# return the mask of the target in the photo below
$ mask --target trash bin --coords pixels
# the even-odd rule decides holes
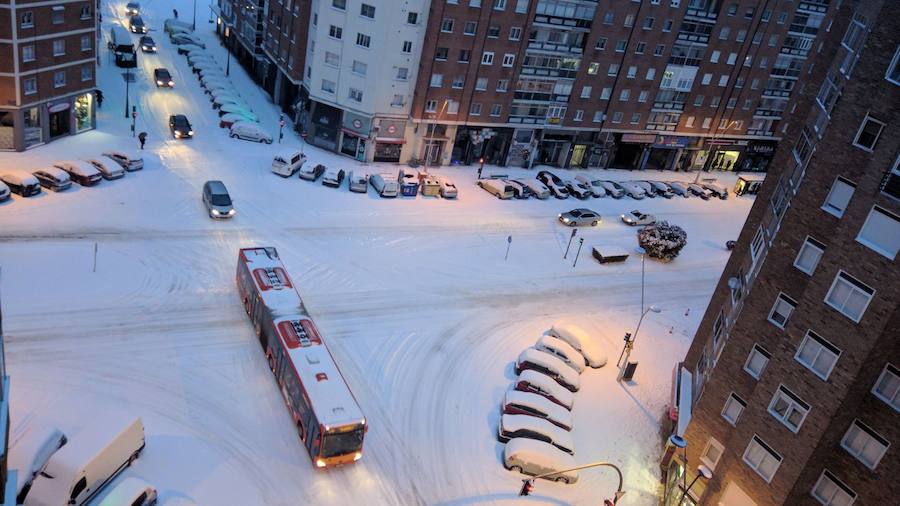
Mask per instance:
[[[402,169],[399,174],[400,186],[400,191],[401,195],[414,197],[418,194],[419,188],[419,172],[414,169]]]
[[[422,185],[422,194],[426,196],[440,196],[441,186],[438,180],[432,177],[424,177]]]

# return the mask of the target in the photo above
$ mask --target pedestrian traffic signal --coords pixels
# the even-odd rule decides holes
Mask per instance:
[[[519,492],[519,496],[528,496],[533,491],[534,487],[533,480],[529,479],[525,479],[527,480],[523,480],[523,485]]]

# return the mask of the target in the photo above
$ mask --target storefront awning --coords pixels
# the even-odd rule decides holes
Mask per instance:
[[[403,144],[406,142],[405,139],[401,138],[392,138],[376,137],[374,142],[381,143],[399,144]]]
[[[345,128],[341,128],[342,132],[357,137],[363,137],[363,138],[367,137],[367,135]]]

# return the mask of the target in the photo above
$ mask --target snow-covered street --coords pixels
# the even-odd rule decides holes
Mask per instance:
[[[302,142],[286,128],[284,144],[267,145],[229,139],[184,57],[178,55],[160,28],[174,1],[142,2],[160,53],[140,56],[131,101],[138,104],[137,131],[149,132],[144,169],[114,181],[0,203],[0,258],[6,358],[11,382],[12,444],[31,422],[49,422],[70,435],[112,410],[142,416],[147,435],[146,452],[125,474],[140,476],[158,488],[161,499],[185,495],[202,505],[393,504],[516,504],[523,476],[504,470],[497,432],[500,399],[513,382],[515,358],[558,319],[567,317],[602,337],[611,361],[605,368],[585,370],[573,413],[576,462],[607,460],[622,467],[627,492],[620,505],[656,505],[660,421],[669,398],[672,367],[684,355],[728,256],[724,243],[737,237],[753,199],[731,195],[728,200],[689,198],[499,201],[475,185],[475,167],[435,169],[455,180],[461,194],[455,201],[431,197],[381,199],[371,190],[364,196],[270,173],[272,154]],[[353,465],[323,471],[316,469],[305,452],[237,294],[234,275],[239,247],[275,246],[369,422],[362,460]],[[615,365],[625,332],[632,332],[641,311],[641,259],[634,253],[625,264],[599,264],[590,256],[590,246],[606,243],[634,251],[637,230],[620,223],[619,215],[636,208],[685,228],[689,243],[670,265],[646,260],[645,304],[663,308],[645,318],[631,359],[639,361],[635,382],[617,383]],[[124,80],[104,52],[98,83],[106,98],[98,117],[98,129],[23,153],[0,153],[0,167],[34,170],[58,160],[90,157],[112,148],[136,149],[124,111]],[[539,481],[529,504],[598,504],[615,491],[616,475],[602,468],[582,472],[576,485]],[[230,79],[277,139],[278,110],[233,60]],[[576,267],[571,266],[578,238],[563,261],[571,229],[558,224],[557,214],[578,207],[592,208],[604,217],[600,227],[578,229],[585,243]],[[222,179],[234,199],[237,216],[231,221],[210,221],[199,198],[204,181]],[[187,114],[197,135],[190,141],[172,140],[167,125],[168,114]],[[603,171],[605,179],[693,179],[693,173]],[[306,146],[309,162],[355,169],[362,166],[351,159]],[[198,9],[198,30],[223,67],[227,57]],[[168,67],[176,83],[174,90],[156,88],[151,79],[154,67]],[[486,167],[484,171],[533,177],[537,170]],[[115,16],[104,4],[104,37]],[[731,189],[735,175],[713,174]]]

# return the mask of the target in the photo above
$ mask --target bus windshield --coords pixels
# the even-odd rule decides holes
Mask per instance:
[[[326,458],[349,454],[360,451],[363,439],[364,429],[361,427],[353,431],[335,434],[325,434],[322,446],[322,450],[321,457]]]

